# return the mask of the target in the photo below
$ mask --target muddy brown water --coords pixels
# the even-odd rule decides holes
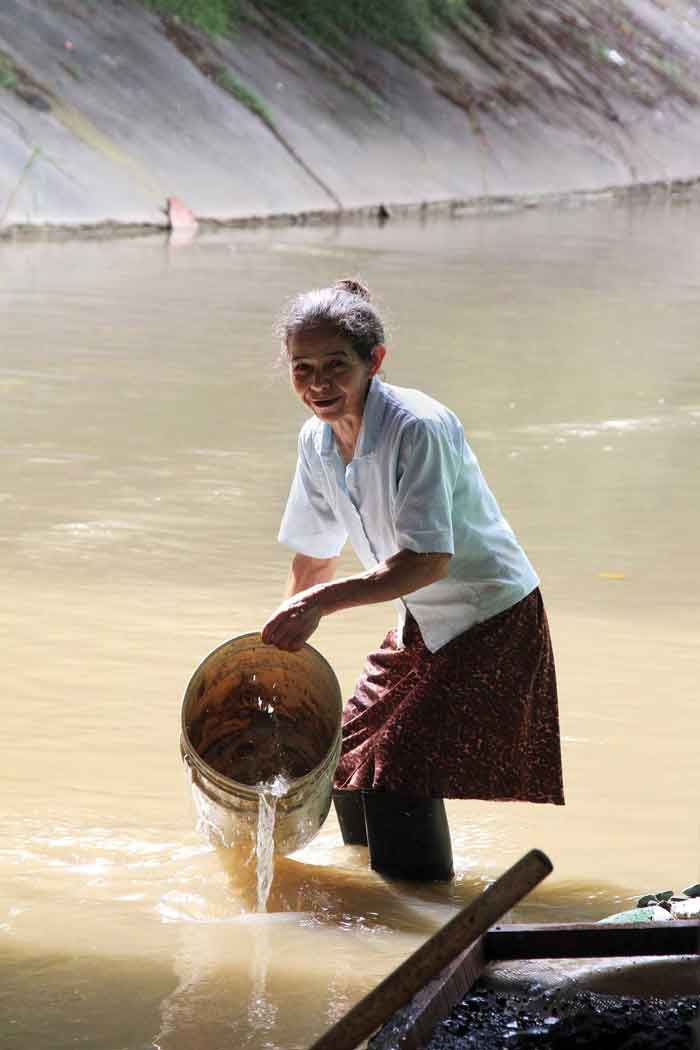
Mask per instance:
[[[332,740],[319,719],[296,719],[285,707],[285,699],[255,680],[254,675],[228,690],[217,703],[208,702],[205,693],[203,705],[188,726],[189,737],[195,749],[207,765],[230,779],[242,784],[253,785],[270,780],[281,773],[288,778],[300,778],[311,772],[325,757]]]
[[[510,919],[571,922],[618,912],[643,892],[698,882],[698,760],[700,449],[700,250],[698,205],[662,201],[398,224],[254,231],[205,236],[179,248],[156,236],[132,241],[1,244],[0,568],[4,582],[3,835],[0,847],[0,1041],[10,1049],[57,1050],[67,1046],[285,1050],[305,1046],[489,881],[534,845],[550,853],[555,871]],[[274,542],[304,414],[276,369],[272,325],[280,301],[300,288],[356,272],[369,283],[389,319],[388,381],[426,389],[457,410],[493,489],[542,577],[558,660],[567,805],[562,808],[463,801],[449,803],[458,875],[452,887],[392,885],[368,872],[363,848],[342,848],[333,816],[305,852],[279,862],[266,916],[245,913],[223,857],[194,833],[178,748],[180,702],[188,678],[207,652],[228,638],[259,628],[282,594],[288,555]],[[376,606],[330,617],[313,638],[349,693],[362,660],[394,621],[392,608]]]

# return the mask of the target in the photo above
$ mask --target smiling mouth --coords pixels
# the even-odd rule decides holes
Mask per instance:
[[[340,400],[340,396],[335,396],[337,397],[318,399],[312,399],[312,403],[314,407],[321,408],[329,407],[335,404]]]

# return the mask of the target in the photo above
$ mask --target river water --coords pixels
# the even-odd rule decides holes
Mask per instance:
[[[684,887],[700,876],[698,725],[700,666],[700,253],[698,204],[661,201],[333,228],[290,228],[206,235],[179,247],[158,236],[127,240],[1,244],[0,569],[5,590],[0,615],[4,667],[0,929],[0,1043],[9,1050],[59,1050],[77,1045],[103,1050],[302,1049],[455,911],[533,845],[548,851],[555,871],[509,919],[557,922],[599,917],[627,907],[641,891]],[[273,321],[284,298],[298,290],[357,272],[368,282],[389,321],[388,381],[425,389],[456,410],[503,508],[541,575],[558,660],[567,806],[559,807],[460,801],[449,803],[458,875],[452,887],[394,885],[368,872],[362,847],[343,848],[333,815],[306,851],[279,863],[266,915],[244,910],[225,860],[195,833],[178,748],[180,702],[190,674],[206,653],[227,638],[259,628],[281,595],[288,557],[275,540],[304,413],[275,364]],[[364,656],[394,621],[392,608],[377,606],[329,617],[313,638],[349,693]]]

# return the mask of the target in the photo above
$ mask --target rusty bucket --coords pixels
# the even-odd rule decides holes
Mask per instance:
[[[187,687],[182,704],[180,748],[191,783],[198,827],[217,845],[255,848],[260,797],[270,786],[278,797],[274,833],[274,852],[286,855],[309,843],[321,827],[330,808],[333,775],[340,755],[342,699],[339,684],[330,664],[308,643],[297,652],[287,652],[263,643],[258,632],[231,639],[210,653],[196,669]]]

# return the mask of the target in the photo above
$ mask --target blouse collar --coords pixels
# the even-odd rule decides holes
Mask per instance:
[[[361,459],[372,454],[378,442],[385,410],[386,400],[386,393],[385,386],[375,375],[370,381],[363,412],[362,422],[355,449],[353,460]],[[329,423],[321,423],[319,454],[324,458],[331,458],[335,455],[337,448],[332,428]]]

